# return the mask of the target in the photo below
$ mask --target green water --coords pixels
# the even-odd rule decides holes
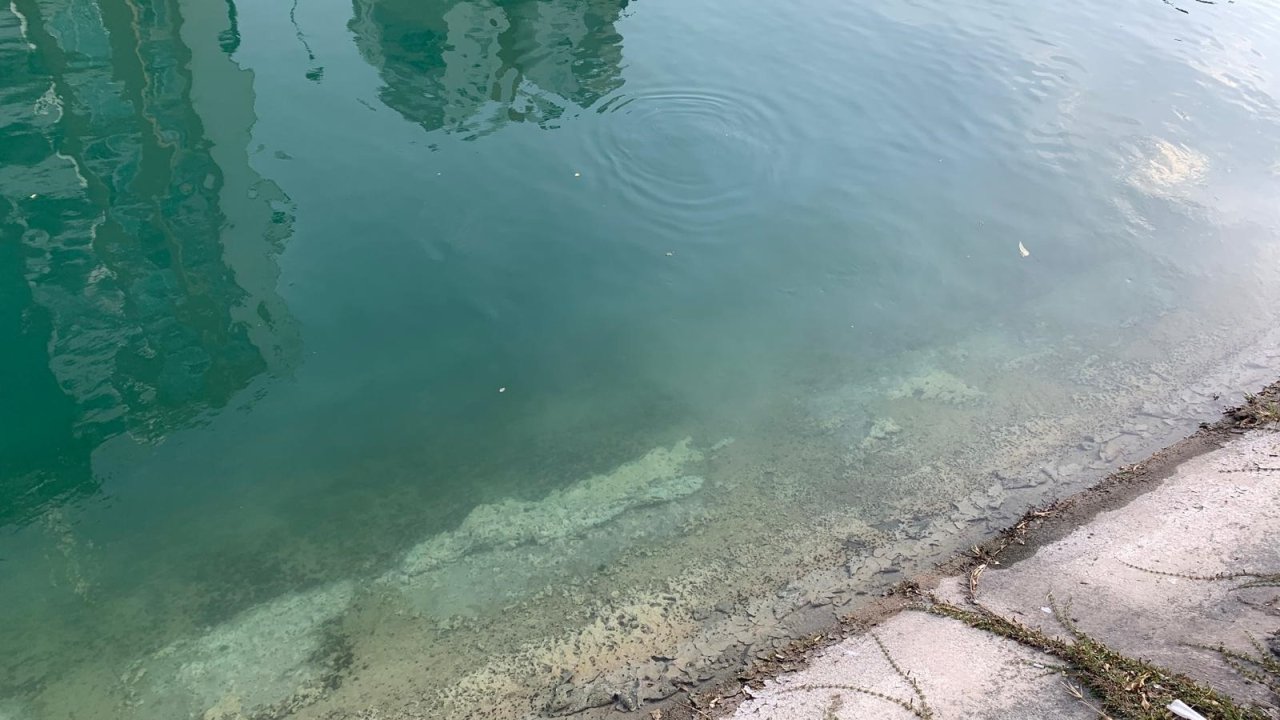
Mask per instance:
[[[1231,397],[1275,375],[1280,304],[1280,3],[1120,3],[755,3],[591,0],[234,2],[230,0],[13,0],[0,27],[0,719],[247,717],[405,707],[408,684],[448,687],[479,665],[574,632],[588,620],[556,604],[554,589],[575,588],[571,606],[594,606],[707,571],[725,552],[753,570],[678,594],[681,609],[739,601],[850,558],[788,555],[788,531],[859,554],[850,522],[883,542],[897,522],[943,516],[985,491],[994,517],[1069,488],[1193,427]],[[441,718],[467,715],[466,693],[422,701]],[[349,647],[355,663],[321,658],[328,646]],[[1049,461],[1051,482],[1018,483]]]

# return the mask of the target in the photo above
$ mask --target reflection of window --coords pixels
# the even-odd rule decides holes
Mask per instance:
[[[386,104],[427,129],[484,134],[510,121],[548,124],[572,106],[587,107],[621,85],[621,38],[614,26],[626,4],[624,0],[545,0],[505,3],[481,0],[423,3],[412,0],[355,0],[352,28],[363,56],[378,69],[385,84],[381,96]]]

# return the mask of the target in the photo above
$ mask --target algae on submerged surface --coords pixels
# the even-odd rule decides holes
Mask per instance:
[[[480,505],[472,510],[457,529],[442,533],[411,549],[405,556],[400,572],[411,577],[474,552],[530,544],[540,544],[568,537],[604,523],[627,511],[648,505],[669,502],[696,492],[703,486],[703,480],[700,476],[682,474],[685,467],[702,459],[702,452],[691,447],[692,438],[685,438],[670,448],[655,448],[639,459],[622,465],[606,474],[594,476],[555,490],[538,501],[524,501],[509,498],[497,503]]]
[[[33,718],[284,714],[301,720],[367,714],[517,717],[647,703],[723,673],[956,546],[971,543],[1043,497],[1068,490],[1215,414],[1219,395],[1271,371],[1280,303],[1276,87],[1267,58],[1280,56],[1280,28],[1264,6],[1222,3],[1187,16],[1163,5],[885,3],[572,0],[313,0],[295,5],[214,0],[14,0],[0,18],[0,368],[9,381],[0,391],[0,710]]]

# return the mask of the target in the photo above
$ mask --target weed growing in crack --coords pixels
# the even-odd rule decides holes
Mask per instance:
[[[1250,634],[1249,639],[1257,654],[1253,655],[1232,650],[1220,644],[1216,646],[1193,645],[1193,647],[1217,653],[1226,664],[1246,679],[1267,688],[1278,701],[1280,701],[1280,662],[1274,649],[1266,647]]]
[[[922,689],[914,677],[897,663],[879,637],[874,633],[869,633],[891,668],[912,688],[915,699],[902,699],[871,689],[853,685],[835,684],[807,684],[777,689],[779,693],[828,690],[854,692],[872,697],[897,705],[921,720],[933,720],[935,715],[926,698]]]
[[[1124,655],[1081,631],[1050,596],[1054,615],[1072,637],[1072,641],[1063,640],[1000,615],[976,602],[973,609],[962,608],[933,598],[920,607],[926,611],[963,622],[972,627],[1010,639],[1053,656],[1067,664],[1062,673],[1077,684],[1072,686],[1082,700],[1086,689],[1099,699],[1102,708],[1096,708],[1105,717],[1128,720],[1167,720],[1169,714],[1165,707],[1177,699],[1217,720],[1266,720],[1267,716],[1257,709],[1238,705],[1228,697],[1183,675],[1160,668],[1145,661]]]
[[[1144,567],[1120,560],[1121,564],[1136,570],[1154,575],[1197,581],[1217,581],[1239,579],[1249,579],[1231,589],[1236,590],[1261,587],[1280,587],[1280,573],[1266,573],[1251,571],[1240,571],[1224,572],[1211,575],[1198,575],[1158,570]]]

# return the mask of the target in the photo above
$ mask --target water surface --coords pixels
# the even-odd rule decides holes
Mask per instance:
[[[1075,3],[804,2],[781,5],[661,0],[318,0],[249,4],[223,0],[15,0],[0,19],[0,521],[0,718],[313,716],[368,707],[463,717],[496,700],[511,715],[573,710],[658,696],[725,665],[706,659],[785,636],[785,613],[760,621],[758,597],[851,597],[1050,495],[1067,491],[1193,427],[1236,393],[1273,377],[1280,289],[1280,73],[1277,3]],[[580,675],[587,661],[601,668],[597,688]],[[688,651],[656,672],[644,662]]]

